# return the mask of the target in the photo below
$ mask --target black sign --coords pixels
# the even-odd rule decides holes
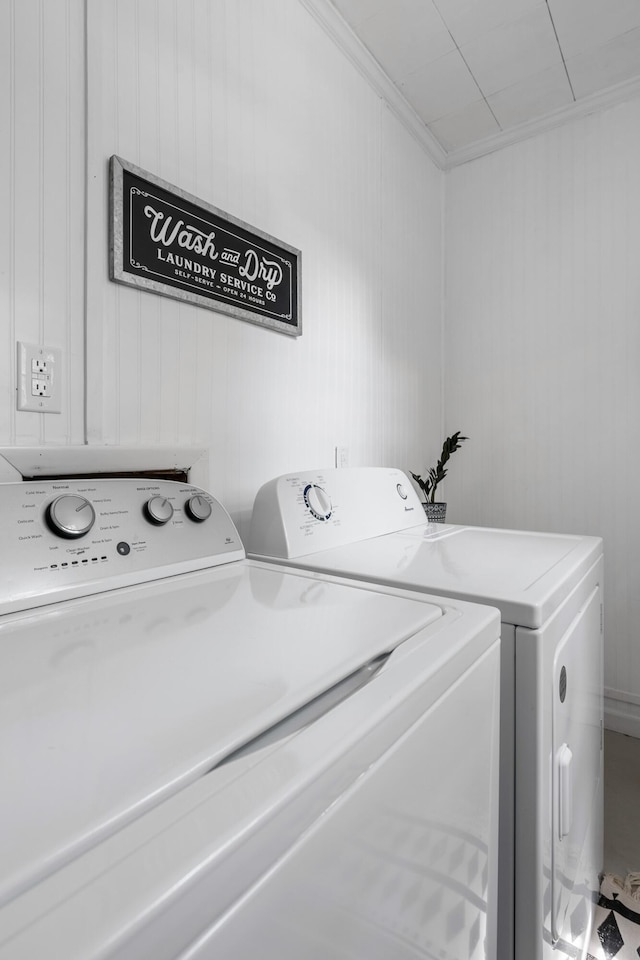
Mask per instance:
[[[300,300],[300,252],[113,155],[111,159],[111,279],[223,312],[297,336],[301,333]]]

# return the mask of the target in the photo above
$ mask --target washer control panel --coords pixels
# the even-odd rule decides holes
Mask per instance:
[[[9,589],[0,598],[0,614],[125,585],[151,580],[183,571],[201,569],[245,557],[244,548],[230,516],[213,496],[192,485],[169,480],[118,479],[36,481],[2,484],[0,502],[0,528],[4,532],[0,546],[0,576]]]

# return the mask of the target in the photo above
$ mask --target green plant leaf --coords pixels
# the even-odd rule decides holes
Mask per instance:
[[[437,486],[446,476],[448,471],[445,465],[449,460],[452,454],[460,448],[462,443],[470,438],[466,436],[461,435],[460,431],[457,431],[449,437],[445,439],[439,460],[435,467],[430,467],[426,478],[425,479],[414,473],[410,474],[423,491],[428,501],[435,502],[435,494]]]

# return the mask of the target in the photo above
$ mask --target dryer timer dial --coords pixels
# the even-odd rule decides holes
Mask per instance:
[[[304,500],[306,505],[313,516],[320,521],[326,521],[332,516],[332,506],[331,499],[323,488],[315,484],[308,484],[304,491]]]

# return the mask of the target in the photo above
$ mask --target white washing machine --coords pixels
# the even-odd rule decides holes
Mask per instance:
[[[475,960],[495,958],[496,915],[499,691],[499,614],[488,607],[343,582],[338,578],[248,560],[232,520],[213,497],[190,484],[153,479],[41,479],[0,485],[0,770],[0,959],[5,960],[237,960],[258,956],[264,960],[398,960],[433,956]]]
[[[262,487],[255,500],[248,547],[249,555],[369,582],[493,604],[502,610],[499,919],[498,952],[501,960],[524,960],[584,956],[588,946],[593,908],[602,867],[603,802],[602,545],[600,538],[571,536],[427,523],[420,501],[405,474],[390,468],[311,471],[277,478]]]

